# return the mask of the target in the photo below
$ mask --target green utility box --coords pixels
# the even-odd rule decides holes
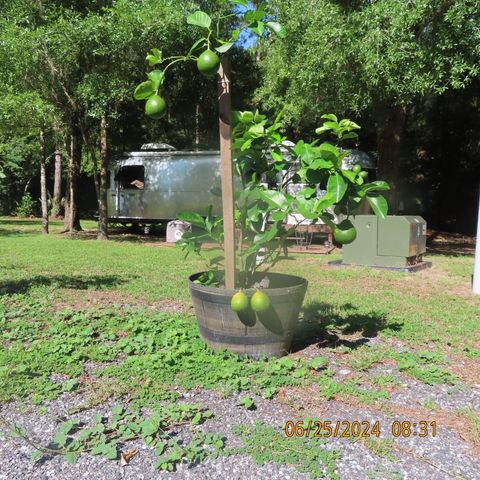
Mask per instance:
[[[426,239],[427,227],[426,222],[421,216],[388,216],[383,220],[374,215],[358,215],[351,220],[357,231],[357,238],[353,243],[343,246],[343,264],[352,265],[364,265],[380,267],[406,269],[413,266],[428,265],[422,260],[422,256],[426,251]]]

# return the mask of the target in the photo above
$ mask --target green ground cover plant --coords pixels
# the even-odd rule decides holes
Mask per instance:
[[[179,406],[179,392],[200,388],[215,390],[225,396],[238,395],[239,408],[255,409],[255,395],[274,400],[282,389],[314,387],[324,400],[349,396],[366,406],[390,401],[389,388],[397,388],[395,376],[375,372],[376,367],[388,361],[399,373],[429,384],[452,384],[459,381],[451,371],[452,355],[466,359],[477,358],[479,349],[478,331],[475,320],[480,301],[461,290],[456,295],[446,288],[453,282],[468,289],[470,256],[457,259],[462,268],[452,269],[450,256],[433,255],[434,271],[414,276],[356,268],[338,270],[325,266],[332,257],[297,255],[295,261],[310,284],[295,345],[299,353],[276,360],[246,360],[225,352],[212,352],[200,339],[193,314],[189,311],[183,279],[199,268],[195,257],[185,262],[180,249],[162,248],[153,241],[123,234],[114,234],[110,243],[97,242],[89,230],[76,235],[65,236],[55,233],[63,224],[56,223],[50,236],[40,235],[39,220],[1,218],[0,227],[0,402],[18,401],[27,407],[32,400],[39,412],[47,415],[49,402],[63,394],[76,395],[82,400],[70,410],[67,422],[59,427],[57,451],[72,460],[82,451],[119,459],[123,452],[117,445],[134,433],[140,441],[149,443],[133,425],[146,424],[158,410],[171,416],[161,421],[175,425],[174,415],[182,415],[192,434],[181,444],[174,436],[155,439],[165,446],[157,461],[160,469],[173,470],[179,463],[193,461],[206,455],[227,454],[222,438],[206,438],[196,424],[209,419],[205,405]],[[115,398],[119,405],[128,394],[129,410],[114,410],[86,425],[78,425],[77,413]],[[284,462],[306,471],[311,467],[297,459],[313,459],[317,447],[307,445],[298,446],[299,457],[284,458]],[[260,436],[239,427],[238,433],[248,454],[261,441]],[[353,372],[345,378],[335,374],[330,363],[332,354]],[[265,444],[264,459],[281,461],[277,451]],[[301,349],[318,344],[324,347],[313,356],[303,356]],[[472,411],[458,413],[474,425],[478,423]],[[361,344],[359,339],[377,338],[382,341],[371,346]],[[291,268],[288,260],[277,265],[276,271]],[[325,457],[324,461],[333,468],[335,457]],[[278,432],[268,430],[266,438],[277,438]],[[204,253],[215,257],[216,249]],[[130,422],[130,431],[123,426]]]
[[[244,447],[229,451],[232,453],[247,453],[252,456],[253,460],[260,465],[266,462],[274,462],[293,466],[299,471],[309,474],[314,478],[329,478],[333,480],[340,479],[335,471],[336,461],[339,457],[338,451],[334,450],[330,451],[325,449],[325,439],[311,437],[296,437],[286,438],[284,434],[277,431],[272,427],[258,422],[254,425],[238,425],[234,431],[244,443]]]

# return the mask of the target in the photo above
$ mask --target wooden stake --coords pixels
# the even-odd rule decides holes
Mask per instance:
[[[222,199],[224,231],[225,276],[225,288],[230,289],[235,288],[235,248],[234,225],[233,170],[231,147],[232,149],[231,126],[231,86],[230,82],[231,74],[231,67],[228,57],[223,56],[219,72],[218,88],[219,116],[220,150],[221,154],[221,177]]]

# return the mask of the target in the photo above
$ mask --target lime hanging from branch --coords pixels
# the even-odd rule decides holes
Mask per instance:
[[[233,311],[238,312],[246,310],[248,307],[249,303],[247,295],[242,291],[239,291],[232,296],[231,303],[231,307]]]
[[[350,220],[344,220],[334,228],[334,238],[338,243],[343,244],[349,244],[353,242],[356,238],[357,232],[354,226]]]
[[[159,119],[165,115],[167,106],[165,100],[159,95],[156,94],[149,97],[146,103],[145,107],[145,111],[147,115],[154,119]]]
[[[261,290],[258,290],[252,295],[251,300],[251,305],[252,309],[256,312],[263,312],[269,309],[270,305],[271,304],[270,299],[266,293]]]
[[[198,58],[197,63],[197,67],[200,72],[203,76],[211,77],[215,75],[218,71],[220,64],[220,60],[217,54],[211,50],[207,48]]]

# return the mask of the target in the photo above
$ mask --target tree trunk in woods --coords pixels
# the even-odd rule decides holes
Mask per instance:
[[[107,198],[108,180],[109,182],[108,173],[108,141],[107,120],[105,116],[102,116],[100,126],[100,158],[101,162],[100,167],[99,190],[98,201],[99,213],[98,240],[108,240],[108,219]]]
[[[65,204],[65,211],[64,228],[63,232],[69,232],[82,231],[78,215],[77,196],[78,194],[77,187],[82,151],[81,134],[78,123],[78,119],[72,123],[72,125],[68,171],[67,192]]]
[[[397,214],[400,200],[398,191],[399,179],[400,152],[403,139],[407,115],[407,107],[403,105],[394,107],[390,110],[378,116],[377,131],[378,162],[377,165],[377,177],[388,182],[391,187],[391,191],[387,192],[386,196],[389,202],[389,213]]]
[[[40,176],[41,198],[42,222],[42,234],[49,234],[48,204],[47,192],[46,181],[46,162],[45,139],[45,133],[42,128],[40,131]]]
[[[55,160],[54,183],[54,188],[52,206],[52,217],[57,218],[60,216],[61,206],[61,193],[62,171],[62,162],[61,153],[57,147],[54,156]]]

